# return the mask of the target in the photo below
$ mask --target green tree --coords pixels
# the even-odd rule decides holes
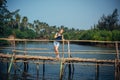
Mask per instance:
[[[120,41],[120,31],[118,30],[113,30],[112,33],[112,40],[115,41]]]
[[[28,19],[25,15],[22,19],[21,28],[21,30],[23,30],[27,29],[28,23]]]
[[[119,22],[118,15],[118,11],[119,10],[115,9],[112,14],[111,14],[107,16],[103,15],[99,21],[98,22],[97,28],[100,30],[110,30],[111,31],[117,29],[118,25],[118,20]]]
[[[20,28],[20,22],[21,16],[18,14],[15,15],[16,21],[16,25],[19,30]]]
[[[0,35],[1,37],[5,37],[9,35],[11,33],[11,28],[14,28],[14,21],[13,16],[20,10],[13,11],[15,12],[10,12],[7,8],[6,3],[8,2],[5,0],[0,0]],[[10,30],[8,30],[9,28]]]

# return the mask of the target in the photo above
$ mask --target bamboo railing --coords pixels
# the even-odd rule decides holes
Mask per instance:
[[[119,80],[120,78],[119,76],[120,74],[119,66],[120,68],[120,62],[119,55],[120,57],[119,51],[119,47],[120,41],[104,41],[88,40],[64,40],[60,41],[62,42],[62,52],[59,53],[62,53],[62,58],[60,60],[60,80],[62,80],[63,74],[64,70],[63,72],[64,64],[74,64],[70,62],[77,62],[77,63],[79,62],[96,63],[96,69],[97,71],[95,72],[99,74],[99,66],[102,62],[103,65],[103,63],[108,64],[115,65],[115,80]],[[55,52],[29,52],[29,54],[28,53],[29,50],[50,50],[47,48],[27,48],[26,46],[28,41],[29,42],[52,42],[55,40],[47,40],[31,39],[12,39],[4,38],[0,38],[0,40],[4,40],[9,41],[12,45],[12,47],[0,47],[0,50],[7,48],[12,48],[13,53],[12,55],[10,54],[6,54],[0,53],[0,58],[11,58],[9,67],[8,72],[9,74],[12,66],[13,61],[14,62],[25,62],[23,63],[27,66],[26,64],[27,60],[44,60],[44,61],[47,60],[56,61],[56,59],[52,57],[40,56],[38,56],[28,55],[31,53],[38,54],[52,54]],[[117,50],[101,50],[103,51],[97,50],[81,50],[72,52],[70,48],[70,43],[72,42],[80,42],[80,43],[84,42],[97,43],[101,43],[114,44],[116,49]],[[86,53],[87,51],[87,54],[94,54],[104,52],[101,54],[115,54],[116,56],[115,60],[102,60],[92,59],[88,59],[76,57],[71,58],[71,54],[81,54]],[[16,47],[16,42],[24,42],[24,49],[18,50]],[[67,46],[67,50],[65,53],[64,44],[67,44],[68,48]],[[18,55],[15,53],[20,52],[25,54],[23,55]],[[37,65],[37,71],[39,70],[38,65],[40,62],[35,62]],[[68,58],[65,58],[64,55],[65,54],[67,53],[68,54]],[[44,65],[44,67],[46,63],[44,62],[41,63],[45,64]]]

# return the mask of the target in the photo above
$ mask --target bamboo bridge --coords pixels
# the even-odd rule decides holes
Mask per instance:
[[[45,64],[55,64],[60,63],[60,72],[59,79],[61,80],[63,79],[64,65],[67,64],[73,64],[78,63],[76,64],[83,63],[95,63],[96,69],[96,76],[99,76],[99,65],[111,65],[115,66],[115,80],[120,80],[120,62],[119,55],[120,57],[119,50],[119,46],[120,42],[118,41],[103,41],[87,40],[67,40],[61,41],[62,45],[62,52],[59,53],[62,53],[62,57],[58,60],[57,61],[55,57],[36,55],[29,55],[28,51],[31,50],[47,50],[47,48],[27,48],[26,46],[28,41],[29,42],[45,42],[45,43],[49,42],[53,42],[55,40],[44,40],[28,39],[12,39],[4,38],[0,38],[0,41],[5,40],[3,41],[8,41],[11,45],[11,47],[1,47],[0,49],[11,48],[12,50],[12,54],[2,53],[0,51],[0,62],[8,62],[10,63],[8,67],[8,73],[10,73],[11,69],[13,63],[22,62],[25,64],[24,67],[27,68],[28,64],[27,65],[28,61],[30,64],[31,62],[36,64],[37,68],[37,74],[39,74],[39,69],[37,65],[42,64],[45,66]],[[115,48],[115,50],[104,50],[100,51],[94,50],[94,51],[89,50],[85,50],[84,52],[84,50],[80,52],[72,52],[70,48],[70,43],[73,42],[77,42],[82,43],[86,42],[93,43],[101,43],[114,44]],[[107,52],[108,54],[108,52],[112,53],[116,53],[114,55],[116,56],[114,60],[112,59],[107,59],[101,60],[94,58],[85,58],[75,57],[71,57],[71,54],[74,53],[79,54],[84,53],[87,52],[89,54],[97,53],[101,53],[102,52],[103,54]],[[24,44],[24,48],[23,50],[19,50],[16,48],[16,44],[19,42],[23,42]],[[55,54],[53,53],[55,52],[37,52],[37,54],[42,53],[46,54],[47,53]],[[64,49],[64,44],[67,44],[67,50],[66,52],[64,51],[65,47]],[[24,54],[15,54],[18,52],[22,53]],[[66,54],[69,56],[67,57],[63,56]],[[71,67],[69,67],[69,71],[71,71]],[[43,70],[45,70],[45,67],[43,67]],[[96,80],[98,80],[97,77]],[[35,53],[34,51],[33,53]],[[43,61],[40,61],[41,60]]]

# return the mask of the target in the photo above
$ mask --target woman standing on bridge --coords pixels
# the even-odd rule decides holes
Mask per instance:
[[[60,58],[59,53],[59,52],[58,48],[59,50],[60,40],[64,40],[64,38],[62,34],[63,34],[64,30],[63,29],[59,29],[61,30],[55,34],[54,37],[55,38],[54,45],[54,49],[56,56],[57,60],[58,59]]]

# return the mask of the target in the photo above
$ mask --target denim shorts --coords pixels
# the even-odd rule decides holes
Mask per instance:
[[[54,43],[54,46],[58,46],[59,48],[60,42],[54,41],[53,45]]]

